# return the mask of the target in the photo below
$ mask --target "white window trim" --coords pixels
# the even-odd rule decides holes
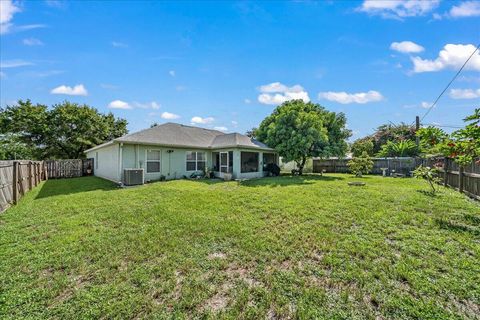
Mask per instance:
[[[145,173],[148,174],[160,174],[161,172],[162,166],[161,162],[162,164],[161,158],[162,160],[162,154],[161,149],[146,149],[145,152]],[[148,162],[158,162],[159,164],[159,171],[157,172],[148,172]],[[148,152],[151,151],[158,151],[160,154],[160,159],[158,160],[148,160]]]
[[[228,151],[222,151],[220,152],[219,153],[219,172],[224,173],[229,173],[229,165],[230,161],[229,156],[230,158],[230,152]],[[222,153],[227,155],[227,163],[226,165],[222,165],[222,163],[221,159]],[[224,172],[222,171],[222,167],[226,167],[226,171]]]
[[[204,151],[190,151],[190,150],[185,152],[185,168],[186,172],[192,172],[199,171],[198,166],[198,162],[205,162],[205,169],[207,166],[207,153]],[[187,163],[189,162],[194,162],[195,164],[195,170],[187,170]],[[188,160],[187,158],[187,154],[189,153],[195,153],[195,160]],[[198,160],[198,153],[203,153],[204,155],[204,160]]]

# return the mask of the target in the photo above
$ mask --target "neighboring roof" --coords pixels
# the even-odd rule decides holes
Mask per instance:
[[[266,145],[247,136],[237,133],[231,133],[227,134],[220,131],[173,123],[167,123],[126,135],[85,151],[87,152],[115,142],[138,144],[161,145],[175,147],[185,147],[194,148],[213,149],[233,147],[240,147],[260,149],[273,150]]]

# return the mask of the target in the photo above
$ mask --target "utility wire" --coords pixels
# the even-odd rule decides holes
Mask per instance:
[[[454,125],[447,125],[433,124],[423,123],[423,125],[430,126],[445,128],[450,128],[459,129],[463,128],[462,126]]]
[[[479,49],[480,48],[480,44],[478,44],[476,48],[464,63],[462,66],[451,80],[447,85],[436,99],[433,104],[429,107],[425,114],[420,118],[420,122],[427,116],[439,100],[446,91],[459,75],[469,61],[473,56]]]

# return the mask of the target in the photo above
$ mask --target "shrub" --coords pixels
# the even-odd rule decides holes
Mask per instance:
[[[434,168],[429,167],[425,167],[421,165],[418,168],[413,171],[414,177],[426,180],[429,184],[432,190],[432,194],[436,192],[435,184],[439,183],[440,179],[437,174],[438,174],[438,170]]]
[[[379,151],[378,156],[383,157],[401,157],[416,156],[419,152],[418,148],[414,142],[409,140],[402,140],[397,142],[389,141],[386,144],[382,145],[380,152]]]
[[[372,170],[373,166],[373,162],[371,158],[367,153],[365,150],[360,157],[358,157],[354,158],[347,163],[347,164],[349,168],[352,173],[359,177],[362,177],[362,174],[366,174],[370,172]]]

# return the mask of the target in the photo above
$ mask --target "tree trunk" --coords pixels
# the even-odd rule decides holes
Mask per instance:
[[[299,175],[302,175],[303,174],[303,170],[307,159],[306,157],[303,157],[301,163],[297,163],[298,167],[298,171]]]

